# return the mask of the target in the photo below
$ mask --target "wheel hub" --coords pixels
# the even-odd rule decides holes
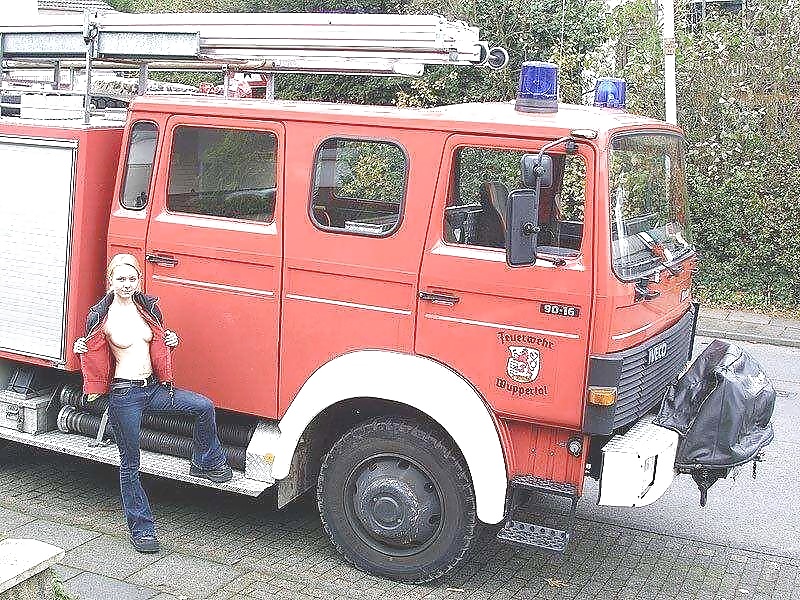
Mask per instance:
[[[374,506],[373,514],[377,521],[383,525],[389,527],[401,521],[402,521],[402,508],[394,498],[385,497],[373,498]]]
[[[373,538],[394,547],[409,548],[421,545],[431,539],[437,528],[441,514],[441,502],[434,486],[425,473],[407,460],[391,457],[378,459],[364,466],[357,476],[353,493],[353,505],[355,514],[366,533]]]

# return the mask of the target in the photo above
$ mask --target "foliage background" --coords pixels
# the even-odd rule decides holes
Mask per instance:
[[[705,18],[700,18],[700,4],[679,6],[677,20],[678,122],[686,132],[688,144],[688,181],[695,242],[702,258],[696,281],[698,294],[714,305],[800,312],[800,87],[800,1],[750,0],[738,11],[719,3],[707,3]],[[649,1],[635,0],[618,7],[609,17],[610,36],[620,39],[611,70],[631,82],[631,110],[663,119],[663,69],[657,23]]]
[[[731,10],[728,2],[707,2],[705,18],[699,18],[700,2],[677,3],[678,118],[688,137],[688,179],[695,243],[702,258],[696,278],[697,295],[715,305],[800,312],[800,60],[800,0],[747,0],[741,10]],[[419,79],[287,75],[276,78],[276,92],[280,97],[420,106],[468,101],[507,100],[514,96],[520,64],[526,60],[554,60],[561,65],[561,94],[563,101],[578,102],[591,89],[592,75],[623,76],[629,83],[629,111],[664,119],[663,64],[659,21],[652,0],[630,0],[609,11],[601,0],[510,0],[500,3],[483,0],[201,0],[109,0],[117,9],[136,12],[292,11],[437,13],[481,26],[482,37],[508,49],[512,60],[506,70],[435,68]]]

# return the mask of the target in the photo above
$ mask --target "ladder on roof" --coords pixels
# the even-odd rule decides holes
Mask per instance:
[[[507,55],[502,48],[492,48],[479,38],[478,28],[437,16],[418,15],[289,13],[165,14],[88,13],[83,16],[42,16],[34,24],[5,24],[0,27],[0,57],[4,68],[34,68],[43,62],[84,61],[92,68],[121,68],[146,64],[152,70],[218,70],[222,67],[252,73],[299,72],[394,75],[414,76],[422,74],[425,65],[486,65],[493,68],[505,67]]]
[[[231,72],[269,74],[268,97],[273,97],[273,73],[297,72],[417,76],[422,74],[426,65],[478,65],[498,69],[508,64],[508,54],[503,48],[493,47],[479,38],[479,30],[460,21],[449,21],[443,17],[422,15],[295,13],[222,13],[137,14],[115,13],[100,14],[87,11],[82,17],[70,15],[42,16],[34,23],[0,24],[0,85],[7,70],[53,69],[54,88],[60,88],[60,69],[68,66],[72,72],[81,67],[85,71],[84,120],[88,125],[91,115],[91,74],[93,69],[139,70],[138,94],[146,91],[148,70],[223,71],[225,75],[224,91],[227,96]]]

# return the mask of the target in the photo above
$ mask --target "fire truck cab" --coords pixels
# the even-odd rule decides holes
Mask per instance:
[[[80,361],[71,351],[88,307],[104,292],[106,259],[130,252],[144,265],[143,291],[158,298],[167,323],[183,340],[173,355],[178,385],[211,397],[219,410],[250,426],[235,480],[216,487],[254,495],[276,483],[280,504],[315,488],[323,524],[333,543],[356,567],[411,583],[433,580],[453,568],[468,551],[478,523],[503,524],[498,537],[507,542],[564,551],[571,528],[527,519],[518,512],[536,494],[566,499],[571,519],[586,475],[601,479],[599,503],[633,507],[655,502],[672,482],[678,434],[649,422],[665,391],[690,358],[695,314],[689,291],[695,259],[687,217],[683,141],[679,128],[607,106],[509,103],[464,104],[427,109],[231,99],[196,96],[140,96],[129,107],[124,127],[96,117],[86,124],[3,117],[0,121],[0,181],[21,181],[4,203],[6,238],[18,240],[4,250],[0,356],[9,394],[22,379],[41,378],[44,398],[81,397],[74,384]],[[104,436],[98,416],[80,415],[75,402],[61,409],[55,423],[31,432],[10,423],[0,427],[0,437],[108,462],[116,460],[112,450],[87,446],[85,434]],[[206,485],[159,452],[143,452],[142,470]]]

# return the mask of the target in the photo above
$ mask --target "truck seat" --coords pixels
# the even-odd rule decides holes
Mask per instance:
[[[476,245],[501,248],[505,246],[506,218],[506,208],[508,197],[508,190],[503,183],[496,181],[484,181],[479,189],[480,202],[482,209],[476,220]]]

